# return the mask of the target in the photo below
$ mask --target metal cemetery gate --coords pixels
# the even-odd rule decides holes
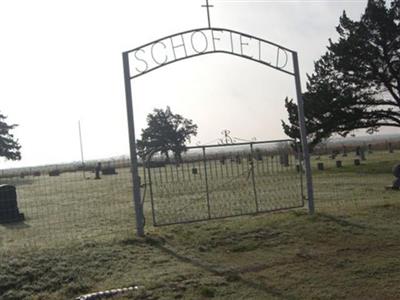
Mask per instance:
[[[146,185],[149,190],[153,216],[153,224],[157,226],[191,222],[251,214],[300,207],[304,206],[303,188],[298,156],[291,146],[295,144],[292,140],[273,141],[190,147],[179,162],[165,163],[161,156],[147,163],[146,174]]]
[[[170,35],[122,53],[130,146],[131,168],[133,184],[133,199],[135,210],[137,236],[144,236],[144,222],[143,205],[141,201],[140,181],[139,174],[132,100],[132,80],[165,66],[181,61],[209,54],[221,54],[234,56],[261,64],[287,74],[293,76],[296,89],[299,121],[299,125],[306,182],[308,206],[310,214],[314,214],[314,202],[312,178],[305,123],[304,110],[301,87],[299,65],[297,52],[276,43],[237,31],[225,28],[212,27],[211,24],[208,0],[206,0],[207,15],[208,27],[189,30]],[[212,162],[203,158],[204,170],[200,168],[200,160],[195,162],[199,173],[197,179],[199,188],[191,194],[187,194],[194,204],[202,191],[201,186],[207,188],[207,209],[202,208],[195,216],[184,218],[178,222],[193,220],[214,218],[263,211],[275,210],[275,207],[265,206],[263,195],[263,190],[256,190],[260,185],[256,180],[273,180],[266,176],[260,176],[255,167],[261,163],[253,163],[252,169],[248,166],[253,187],[254,207],[250,209],[250,201],[247,209],[239,205],[235,205],[224,211],[220,209],[225,202],[217,200],[215,186],[219,181],[210,181],[213,170],[210,166]],[[153,186],[153,203],[155,215],[159,214],[163,210],[167,211],[172,204],[164,201],[162,195],[167,193],[171,195],[175,193],[170,186],[160,182],[166,192],[161,192]],[[175,219],[169,220],[163,220],[154,218],[158,224],[174,223]],[[288,202],[287,207],[294,207],[293,203]],[[246,188],[250,191],[249,184],[247,179]],[[237,184],[246,184],[243,179]],[[235,193],[229,196],[238,198]],[[150,171],[149,175],[158,176]],[[181,188],[176,183],[175,188]],[[185,180],[180,184],[186,184]]]

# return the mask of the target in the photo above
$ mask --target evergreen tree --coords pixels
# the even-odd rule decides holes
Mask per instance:
[[[387,7],[384,0],[369,0],[365,11],[359,21],[352,21],[344,11],[337,29],[340,38],[335,42],[329,40],[328,51],[315,63],[313,75],[308,75],[307,90],[303,95],[305,111],[306,125],[311,147],[335,133],[345,136],[354,129],[365,129],[370,133],[377,131],[381,126],[389,126],[400,127],[400,0],[395,0]],[[297,107],[293,100],[286,99],[285,105],[289,115],[289,125],[282,121],[285,133],[293,138],[299,138]]]
[[[0,157],[3,157],[9,160],[20,160],[21,158],[20,148],[21,148],[17,139],[15,139],[14,135],[9,132],[14,129],[17,125],[15,124],[10,125],[5,122],[7,121],[4,121],[8,118],[0,113]]]

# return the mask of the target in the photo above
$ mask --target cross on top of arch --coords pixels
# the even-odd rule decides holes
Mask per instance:
[[[204,7],[207,9],[208,28],[211,28],[210,13],[209,9],[210,7],[214,7],[213,5],[209,5],[209,0],[206,0],[206,4],[201,6]]]

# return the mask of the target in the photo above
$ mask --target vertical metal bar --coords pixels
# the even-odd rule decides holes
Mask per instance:
[[[302,203],[304,206],[304,192],[303,175],[302,157],[302,155],[301,146],[299,149],[299,145],[296,139],[295,141],[294,139],[296,151],[298,156],[297,158],[299,167],[300,181],[301,195]]]
[[[163,183],[162,176],[162,166],[158,166],[160,167],[157,167],[158,172],[161,185]]]
[[[211,219],[210,205],[209,192],[208,180],[207,171],[206,156],[205,151],[205,147],[202,147],[203,153],[203,158],[204,170],[205,178],[206,190],[207,204],[208,214],[208,218]]]
[[[173,173],[172,163],[170,161],[169,164],[170,168],[169,168],[171,172],[171,182],[174,182],[175,181]]]
[[[193,164],[193,165],[197,170],[198,168],[198,173],[200,181],[202,181],[203,177],[202,172],[200,172],[201,161],[203,161],[203,158],[198,158]]]
[[[166,163],[163,168],[164,172],[164,178],[166,183],[170,182],[169,179],[170,177],[168,175],[168,170],[167,172],[168,168],[168,164]]]
[[[176,172],[177,183],[178,182],[180,181],[179,174],[179,170],[177,170],[181,167],[180,164],[178,168],[178,164],[180,163],[176,162],[175,168]]]
[[[302,95],[299,66],[297,52],[293,52],[293,59],[295,78],[296,89],[298,109],[300,132],[301,141],[306,172],[307,191],[308,199],[308,208],[310,214],[314,214],[315,209],[314,204],[314,194],[310,158],[307,139],[307,135],[305,121],[304,104]]]
[[[143,207],[141,202],[140,179],[138,172],[138,163],[136,145],[135,131],[134,124],[134,118],[132,102],[132,91],[130,75],[129,64],[129,59],[128,54],[124,52],[123,55],[124,80],[125,86],[125,91],[127,112],[128,124],[129,136],[130,150],[131,166],[131,170],[133,185],[133,200],[135,209],[136,221],[136,226],[137,234],[140,238],[144,236],[144,220]]]
[[[186,169],[184,167],[186,163],[187,162],[184,162],[182,161],[180,169],[182,173],[183,181],[186,181],[184,169]]]
[[[236,161],[236,157],[235,159],[232,152],[231,154],[231,160],[230,165],[231,173],[231,177],[234,177],[233,164],[234,161]]]
[[[255,196],[256,212],[259,212],[258,198],[257,195],[256,184],[255,179],[254,164],[255,158],[254,160],[253,145],[254,144],[250,143],[251,157],[250,163],[252,179],[254,195]]]
[[[243,173],[242,157],[240,156],[240,152],[238,151],[235,156],[236,162],[236,176],[239,176],[241,173],[240,167],[242,167],[242,171]],[[240,164],[241,166],[238,165]]]
[[[222,156],[220,159],[219,157],[219,163],[221,174],[220,172],[220,177],[223,178],[224,178],[223,165],[221,162],[223,158]],[[224,161],[224,164],[226,164],[226,161]]]
[[[153,224],[155,226],[157,226],[157,221],[156,221],[154,205],[153,192],[152,183],[151,172],[150,167],[147,167],[148,172],[148,180],[150,196],[152,212]],[[144,170],[144,174],[146,171],[146,167],[144,166],[143,165]],[[147,184],[147,182],[144,183]]]
[[[187,172],[189,181],[191,181],[192,176],[190,168],[190,161],[188,161],[187,164]]]
[[[213,158],[214,163],[214,167],[215,177],[218,178],[218,169],[217,160],[217,156],[214,156],[214,160]]]
[[[81,157],[83,172],[83,176],[84,180],[86,178],[85,173],[85,165],[84,161],[83,146],[82,139],[81,128],[80,119],[78,122],[79,135],[80,145]]]

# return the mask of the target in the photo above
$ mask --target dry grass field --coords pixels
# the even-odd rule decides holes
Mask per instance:
[[[383,189],[394,179],[389,170],[399,159],[398,153],[390,154],[383,151],[370,154],[360,166],[353,166],[354,156],[336,158],[343,161],[343,168],[336,168],[335,161],[325,156],[317,160],[313,158],[315,193],[317,215],[309,216],[305,208],[189,224],[160,227],[152,227],[150,202],[146,197],[146,239],[137,239],[134,235],[135,221],[131,201],[131,182],[128,169],[117,169],[118,176],[103,176],[101,180],[84,179],[81,173],[64,173],[57,177],[40,176],[12,179],[17,186],[20,211],[26,215],[26,221],[18,225],[0,225],[0,299],[70,299],[86,293],[134,285],[138,286],[139,290],[115,299],[368,299],[397,299],[400,294],[400,260],[398,256],[400,249],[400,192]],[[285,180],[279,181],[279,173],[274,173],[276,181],[266,181],[269,188],[278,186],[284,196]],[[324,162],[325,170],[320,172],[315,166],[319,162]],[[228,195],[225,199],[227,209],[234,207]],[[230,189],[244,189],[242,184],[230,184]],[[167,190],[161,190],[154,197],[168,195]],[[290,171],[296,179],[299,174],[291,167]],[[221,187],[214,176],[213,184]],[[237,197],[245,199],[246,192]]]

